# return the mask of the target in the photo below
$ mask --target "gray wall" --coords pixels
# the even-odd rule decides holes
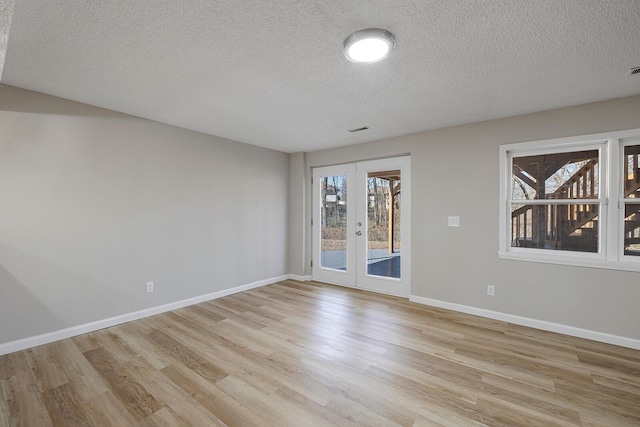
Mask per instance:
[[[640,339],[640,310],[640,273],[626,272],[498,260],[498,148],[500,144],[636,128],[640,128],[640,96],[438,130],[339,149],[287,155],[11,87],[0,85],[0,344],[291,273],[302,276],[310,274],[309,195],[311,167],[411,153],[413,192],[412,294],[631,338]],[[461,215],[461,228],[446,226],[447,215]],[[144,290],[145,281],[154,280],[157,291],[147,295]],[[496,297],[486,297],[486,284],[496,284]]]
[[[309,184],[310,168],[319,166],[412,153],[412,295],[546,321],[640,340],[640,309],[640,273],[573,267],[498,259],[498,220],[499,146],[503,144],[636,128],[640,128],[640,96],[438,130],[343,148],[308,153],[298,160],[306,164],[303,172],[296,172]],[[310,201],[308,195],[305,209],[291,210],[292,217],[304,215],[306,242],[291,228],[292,254],[310,259],[309,211]],[[460,215],[461,228],[447,228],[448,215]],[[295,270],[301,263],[291,264],[293,274],[303,275],[311,273],[307,262],[304,269]],[[496,285],[496,297],[485,296],[487,284]]]
[[[288,274],[289,155],[189,131],[0,84],[0,344],[275,277]],[[145,281],[155,281],[155,293],[145,294]]]
[[[299,249],[305,247],[306,234],[305,231],[305,214],[306,194],[305,153],[295,153],[290,155],[290,183],[289,181],[290,212],[295,212],[295,215],[290,215],[289,232],[289,262],[290,270],[297,272],[298,275],[302,275],[305,269],[305,262],[307,262],[304,253],[305,252]]]

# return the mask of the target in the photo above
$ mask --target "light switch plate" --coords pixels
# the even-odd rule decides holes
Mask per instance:
[[[449,216],[448,219],[448,226],[451,227],[459,227],[460,225],[460,217],[458,216]]]

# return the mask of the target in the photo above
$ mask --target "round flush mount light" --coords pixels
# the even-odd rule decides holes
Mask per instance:
[[[395,42],[394,36],[389,32],[383,29],[373,28],[358,31],[348,36],[343,43],[343,51],[346,58],[351,61],[357,63],[375,63],[387,58]]]

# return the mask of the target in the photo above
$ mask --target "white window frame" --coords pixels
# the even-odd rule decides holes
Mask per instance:
[[[640,145],[640,129],[630,130],[537,141],[500,145],[500,174],[499,245],[498,256],[502,259],[537,262],[565,265],[632,271],[640,271],[640,256],[624,255],[624,205],[630,201],[624,198],[624,180],[622,170],[624,158],[624,145]],[[558,200],[528,200],[518,201],[518,204],[539,204],[543,205],[556,204],[586,204],[599,203],[600,213],[598,219],[598,253],[531,248],[511,247],[511,196],[512,162],[513,157],[576,151],[590,150],[599,149],[599,186],[598,199]],[[634,203],[640,203],[638,198]]]

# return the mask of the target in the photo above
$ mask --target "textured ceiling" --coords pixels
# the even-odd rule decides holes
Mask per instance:
[[[454,125],[632,95],[640,93],[640,76],[630,76],[629,68],[640,65],[640,0],[322,0],[248,0],[244,1],[192,0],[121,0],[99,1],[75,0],[19,0],[14,6],[2,82],[8,84],[285,152],[308,151],[357,143]],[[367,66],[354,64],[342,57],[341,43],[352,32],[367,27],[382,27],[396,36],[396,45],[387,61]],[[346,130],[369,125],[369,130],[352,134]]]

